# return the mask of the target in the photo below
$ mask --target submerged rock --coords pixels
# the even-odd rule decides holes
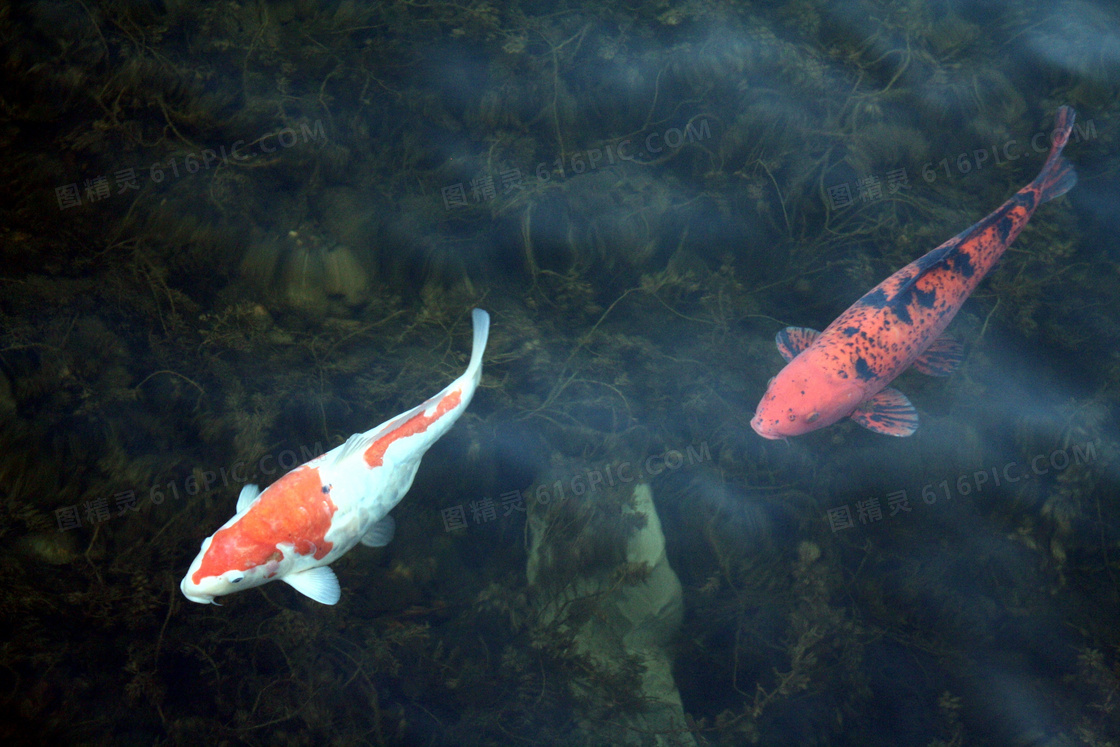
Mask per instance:
[[[326,313],[336,301],[351,306],[365,302],[369,296],[369,273],[354,251],[307,226],[281,237],[274,236],[252,245],[241,261],[241,275],[262,290],[267,291],[276,303],[315,313]]]
[[[25,535],[17,539],[14,544],[16,554],[35,561],[52,565],[66,565],[81,557],[73,535],[57,532],[41,531]]]
[[[565,506],[535,504],[529,514],[531,541],[527,569],[528,581],[535,591],[540,627],[574,642],[574,654],[590,665],[588,677],[573,677],[569,686],[577,701],[590,705],[577,718],[587,742],[623,745],[696,745],[687,727],[680,698],[673,676],[668,644],[680,625],[683,609],[681,585],[665,554],[665,539],[648,484],[635,485],[630,495],[598,493],[581,506],[574,500]],[[605,714],[596,706],[610,702],[627,704],[622,713]],[[621,682],[635,685],[627,697],[612,689]],[[603,546],[603,541],[621,543],[613,548]]]

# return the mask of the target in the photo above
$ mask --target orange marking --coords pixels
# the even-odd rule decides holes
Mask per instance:
[[[411,418],[400,425],[392,429],[368,447],[364,454],[364,459],[370,468],[382,466],[385,453],[389,446],[398,440],[410,436],[422,433],[433,423],[437,421],[444,415],[458,406],[461,401],[461,389],[455,389],[446,395],[439,403],[431,417],[424,414],[424,408]]]
[[[263,493],[260,499],[237,523],[216,532],[198,570],[191,577],[196,585],[205,577],[217,576],[230,570],[247,570],[278,558],[278,545],[284,543],[293,544],[296,553],[322,559],[334,546],[324,538],[337,508],[323,486],[317,469],[303,465],[281,477]]]

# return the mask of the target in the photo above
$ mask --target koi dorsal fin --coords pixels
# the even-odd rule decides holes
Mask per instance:
[[[924,353],[913,361],[913,368],[923,374],[933,376],[950,376],[960,365],[964,356],[962,344],[947,336],[941,336],[933,341]]]
[[[788,327],[777,333],[775,340],[779,352],[786,362],[790,361],[805,349],[810,346],[820,333],[813,329],[801,327]]]
[[[906,396],[894,388],[886,388],[858,406],[851,416],[854,421],[873,432],[899,437],[911,436],[918,428],[918,414]]]

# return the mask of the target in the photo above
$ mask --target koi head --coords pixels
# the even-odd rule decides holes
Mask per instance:
[[[862,387],[852,381],[834,376],[815,365],[803,355],[795,358],[776,376],[771,379],[750,423],[755,432],[767,439],[779,439],[804,434],[832,424],[852,413],[864,398]]]
[[[204,604],[215,603],[217,597],[261,585],[275,578],[280,573],[284,554],[274,547],[244,546],[237,532],[228,532],[235,526],[221,529],[203,542],[201,550],[181,582],[180,587],[184,595],[191,601]]]

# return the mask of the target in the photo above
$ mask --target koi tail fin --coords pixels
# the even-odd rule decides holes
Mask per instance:
[[[1042,172],[1037,179],[1039,190],[1039,202],[1045,202],[1061,196],[1073,188],[1077,182],[1077,174],[1072,164],[1065,158],[1060,156],[1052,162],[1048,161]]]
[[[1039,203],[1051,200],[1064,194],[1074,187],[1077,182],[1076,171],[1071,163],[1060,154],[1067,143],[1072,130],[1075,117],[1075,111],[1070,106],[1063,106],[1058,109],[1055,119],[1055,127],[1051,137],[1052,147],[1045,163],[1035,182],[1038,192]]]
[[[472,311],[473,334],[472,351],[468,367],[464,377],[472,379],[477,383],[481,375],[483,355],[488,339],[490,317],[486,311],[477,308]]]

